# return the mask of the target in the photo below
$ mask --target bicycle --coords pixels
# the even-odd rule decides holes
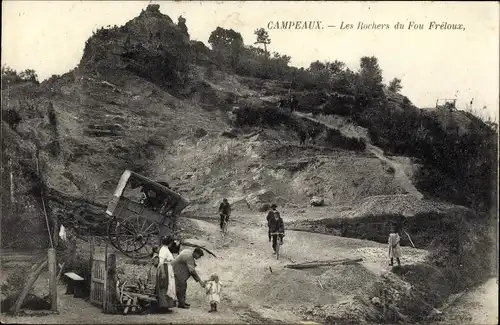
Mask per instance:
[[[280,247],[283,243],[283,241],[284,233],[277,232],[273,232],[272,234],[271,232],[271,236],[278,236],[278,238],[276,240],[275,253],[276,251],[277,260],[279,260],[280,252]]]
[[[225,236],[227,233],[228,222],[229,216],[227,215],[222,215],[221,213],[221,217],[223,217],[223,220],[221,232],[222,237],[226,237]]]

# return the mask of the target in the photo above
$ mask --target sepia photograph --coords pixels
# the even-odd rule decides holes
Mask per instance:
[[[1,97],[0,323],[9,324],[367,324],[493,325],[498,324],[498,160],[500,3],[494,2],[233,1],[44,1],[2,0]]]

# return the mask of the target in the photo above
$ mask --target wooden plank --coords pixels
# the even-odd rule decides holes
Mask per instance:
[[[18,314],[26,296],[29,290],[37,279],[41,273],[43,269],[47,266],[48,262],[49,261],[45,260],[40,263],[34,272],[32,272],[29,278],[17,300],[15,304],[12,306],[11,311],[13,311],[14,315]]]
[[[360,259],[341,261],[325,263],[317,263],[290,265],[285,265],[285,268],[300,269],[312,268],[316,267],[327,266],[340,265],[351,264],[355,264],[364,260],[360,258]]]
[[[141,300],[145,300],[147,301],[154,302],[158,300],[155,298],[153,298],[149,295],[142,294],[133,292],[129,292],[125,291],[124,293],[129,296],[133,298],[137,298]]]
[[[109,313],[116,313],[116,304],[117,300],[116,289],[116,255],[113,253],[108,256],[107,260],[106,273],[105,275],[106,279],[104,290],[105,290],[105,295],[104,312]]]
[[[57,269],[56,256],[55,249],[53,248],[49,248],[48,251],[48,258],[49,280],[49,293],[51,304],[51,310],[53,311],[57,311]]]

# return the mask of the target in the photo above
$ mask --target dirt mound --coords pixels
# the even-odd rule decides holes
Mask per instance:
[[[248,296],[255,297],[262,297],[262,302],[266,304],[278,304],[286,306],[294,307],[298,305],[309,304],[313,305],[320,304],[330,304],[334,303],[339,299],[336,295],[327,290],[322,290],[314,275],[306,271],[285,269],[281,271],[267,272],[258,283],[253,283],[247,284],[243,290]]]
[[[378,279],[378,277],[363,266],[358,264],[354,264],[352,265],[339,265],[331,268],[321,275],[319,278],[324,288],[336,292],[346,295],[351,295],[360,294],[367,291]]]
[[[421,213],[427,213],[436,211],[444,213],[452,208],[459,209],[463,207],[427,200],[420,200],[412,195],[398,194],[400,195],[381,195],[369,197],[362,201],[362,202],[357,209],[346,214],[343,216],[351,216],[354,218],[358,218],[370,215],[384,214],[389,212],[393,214],[399,214],[408,217]],[[464,211],[470,209],[463,208]]]

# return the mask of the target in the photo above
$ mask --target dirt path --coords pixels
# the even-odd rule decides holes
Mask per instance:
[[[83,300],[64,295],[64,288],[60,288],[59,303],[59,314],[40,317],[7,317],[2,314],[2,322],[17,323],[157,323],[165,322],[174,323],[272,323],[276,322],[297,323],[302,321],[302,316],[296,313],[298,306],[333,303],[348,300],[351,295],[337,290],[324,291],[316,282],[317,274],[283,268],[285,264],[310,260],[352,258],[363,258],[362,267],[366,268],[374,277],[389,270],[386,259],[386,246],[368,241],[303,232],[287,231],[284,244],[282,248],[282,258],[278,261],[272,251],[271,244],[268,240],[264,214],[240,214],[236,211],[230,222],[227,236],[222,238],[217,224],[202,220],[193,220],[204,234],[196,239],[191,239],[212,250],[218,257],[213,257],[207,254],[197,262],[200,275],[204,280],[214,273],[219,275],[223,284],[223,296],[219,314],[208,314],[206,297],[201,287],[193,281],[189,281],[187,299],[193,307],[189,310],[175,310],[173,314],[165,315],[104,315],[100,310]],[[403,252],[409,261],[422,261],[428,252],[403,247]]]
[[[434,323],[434,325],[455,324],[476,324],[489,325],[498,324],[498,278],[492,278],[478,287],[466,293],[462,296],[451,306],[445,310],[444,320]]]
[[[421,200],[423,196],[417,189],[406,174],[404,170],[404,166],[400,163],[385,156],[382,149],[371,144],[366,143],[367,150],[374,154],[377,158],[388,165],[393,168],[395,172],[394,176],[401,186],[405,191]]]
[[[380,160],[384,163],[393,168],[395,172],[394,176],[404,190],[410,194],[418,198],[419,200],[423,198],[423,196],[417,189],[413,184],[408,176],[405,172],[404,165],[390,158],[385,156],[382,149],[370,143],[365,138],[366,144],[366,150],[372,153]],[[325,122],[316,119],[299,112],[294,112],[295,115],[303,119],[309,120],[313,122],[321,124],[327,128],[339,131],[343,133],[340,129]],[[342,134],[347,137],[351,137],[353,135]]]

